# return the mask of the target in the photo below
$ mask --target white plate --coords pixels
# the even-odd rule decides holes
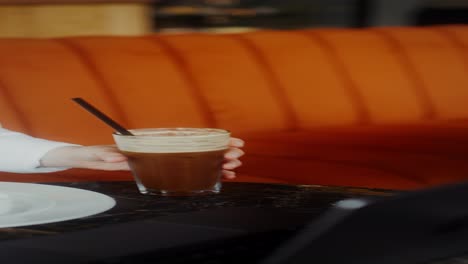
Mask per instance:
[[[0,182],[0,228],[32,225],[56,222],[74,219],[88,216],[103,212],[110,209],[116,204],[114,199],[106,195],[90,191],[74,188],[65,187],[41,184],[4,182]]]

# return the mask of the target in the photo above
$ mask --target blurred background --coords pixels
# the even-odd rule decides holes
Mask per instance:
[[[320,27],[353,27],[413,25],[421,25],[447,23],[468,23],[468,0],[286,0],[208,0],[204,1],[188,0],[167,0],[159,2],[155,9],[155,25],[157,30],[167,30],[186,27],[200,29],[219,28],[271,28],[282,29]]]
[[[168,33],[188,31],[227,32],[263,29],[284,29],[326,27],[355,27],[394,26],[446,24],[468,24],[468,0],[268,0],[0,0],[0,37],[53,37],[83,35],[135,35],[162,32]]]

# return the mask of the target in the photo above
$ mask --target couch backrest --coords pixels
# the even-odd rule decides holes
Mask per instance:
[[[447,26],[443,27],[409,28],[335,29],[280,31],[260,31],[237,34],[201,34],[155,35],[139,37],[88,37],[53,39],[0,39],[0,119],[5,127],[56,140],[67,140],[85,144],[111,143],[111,130],[73,103],[69,98],[76,97],[85,98],[128,127],[208,126],[225,128],[238,132],[308,129],[320,126],[338,125],[397,123],[468,118],[468,26]]]

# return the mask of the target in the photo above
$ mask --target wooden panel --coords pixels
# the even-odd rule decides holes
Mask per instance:
[[[150,13],[151,9],[149,5],[142,3],[109,3],[107,4],[75,4],[53,5],[10,5],[0,6],[0,37],[58,37],[71,36],[94,35],[140,35],[152,32],[152,25]]]
[[[61,4],[94,3],[148,3],[155,2],[155,0],[0,0],[0,5],[17,5],[24,4],[28,5],[35,4]]]

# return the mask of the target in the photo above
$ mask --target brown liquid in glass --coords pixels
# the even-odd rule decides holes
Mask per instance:
[[[211,189],[216,184],[221,176],[225,150],[219,150],[217,151],[196,152],[182,153],[149,153],[123,152],[128,158],[129,164],[134,176],[139,179],[144,186],[148,189],[176,192],[190,192]]]

